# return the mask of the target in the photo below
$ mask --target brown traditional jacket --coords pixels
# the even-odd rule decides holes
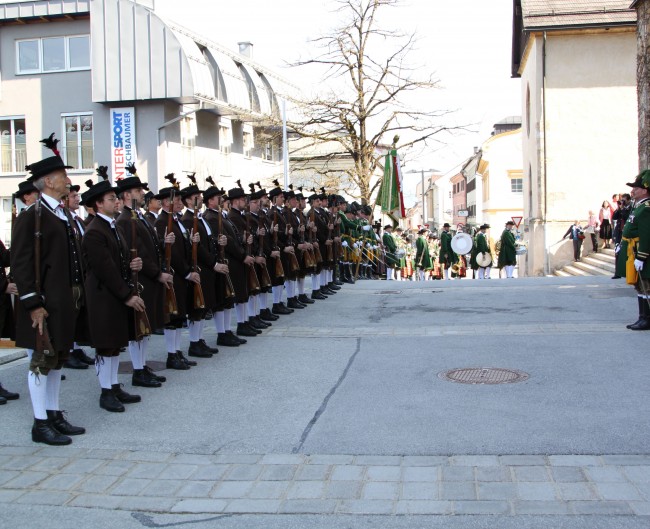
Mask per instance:
[[[200,217],[197,225],[200,236],[200,242],[197,249],[197,259],[200,270],[201,283],[205,304],[205,310],[212,310],[216,307],[215,274],[214,267],[217,261],[216,248],[216,241],[213,235],[209,235],[207,230]],[[189,233],[193,230],[194,216],[194,211],[187,208],[182,217],[182,221]],[[190,294],[189,307],[192,308],[193,299],[192,295],[193,288],[189,288]],[[210,228],[211,233],[213,228]]]

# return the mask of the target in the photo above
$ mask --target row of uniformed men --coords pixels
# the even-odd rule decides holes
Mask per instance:
[[[171,175],[172,186],[160,190],[161,212],[150,211],[146,219],[141,212],[147,187],[130,167],[132,175],[112,185],[106,177],[78,197],[79,188],[71,185],[64,164],[58,154],[29,166],[29,181],[42,197],[17,217],[12,237],[11,266],[19,300],[15,308],[17,345],[31,351],[28,384],[35,418],[32,430],[32,441],[55,445],[70,444],[72,435],[84,434],[85,429],[69,423],[59,409],[61,369],[72,350],[88,343],[96,349],[95,363],[101,388],[100,406],[109,411],[123,412],[125,403],[138,402],[141,397],[124,392],[117,380],[120,350],[127,346],[133,363],[133,386],[160,387],[165,380],[146,366],[148,336],[137,333],[134,313],[146,313],[150,329],[164,329],[168,368],[184,370],[195,364],[180,351],[181,328],[188,324],[190,337],[188,356],[208,358],[218,351],[202,339],[206,318],[212,319],[218,334],[217,345],[237,347],[282,316],[334,294],[340,287],[334,272],[343,250],[357,239],[341,230],[342,219],[338,212],[345,200],[314,192],[309,198],[312,210],[305,216],[304,196],[276,187],[269,191],[252,189],[248,195],[240,186],[226,193],[214,185],[203,191],[194,183],[182,190]],[[93,212],[88,223],[82,222],[77,213],[79,201]],[[177,311],[165,310],[167,293],[173,288]],[[202,287],[203,307],[194,303],[194,284]],[[49,334],[51,349],[41,347],[36,338]],[[319,261],[306,258],[316,247],[322,252]],[[236,334],[230,329],[231,312],[234,308],[237,323]],[[311,278],[311,296],[305,293],[305,279]],[[121,212],[116,211],[118,196],[124,205]],[[69,210],[61,201],[68,195]],[[37,283],[35,260],[40,268]],[[329,197],[329,211],[322,205]],[[132,257],[130,249],[137,249],[137,257]],[[134,284],[134,272],[138,279],[139,287]],[[286,290],[287,305],[281,300]]]

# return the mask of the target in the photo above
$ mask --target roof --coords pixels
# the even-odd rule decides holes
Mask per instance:
[[[521,0],[521,4],[523,19],[523,25],[525,30],[567,27],[629,25],[636,24],[636,11],[630,8],[631,0]]]
[[[626,27],[636,26],[636,11],[631,4],[631,0],[513,0],[512,70],[512,77],[519,77],[519,69],[530,33],[536,31],[553,31],[567,29],[580,29]]]
[[[90,0],[76,0],[52,2],[43,0],[0,0],[0,22],[15,22],[33,19],[42,20],[49,18],[68,17],[72,17],[84,15],[87,16],[90,11]]]

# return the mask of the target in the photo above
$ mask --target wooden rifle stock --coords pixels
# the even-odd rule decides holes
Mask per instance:
[[[135,334],[136,342],[147,336],[151,334],[151,328],[146,311],[139,311],[133,310],[134,316]],[[133,198],[132,203],[131,232],[131,245],[130,252],[131,260],[137,258],[137,224],[139,220],[137,213],[137,201]],[[132,296],[140,296],[143,290],[142,286],[139,282],[137,270],[131,270]]]
[[[331,262],[334,261],[333,246],[334,246],[332,238],[332,229],[328,228],[328,240],[332,242],[332,244],[328,245],[327,246],[327,260]]]
[[[40,299],[43,300],[41,289],[41,272],[40,268],[41,246],[42,239],[41,224],[42,205],[41,204],[41,195],[40,192],[34,205],[35,211],[34,256],[35,280],[35,290]],[[54,356],[56,352],[51,341],[46,318],[43,318],[43,330],[42,334],[38,332],[38,328],[36,329],[35,352],[49,357]]]
[[[258,294],[261,290],[254,263],[249,265],[248,264],[247,283],[249,294],[252,295]],[[245,210],[243,213],[246,219],[246,229],[244,233],[244,243],[246,246],[246,256],[252,256],[252,245],[247,242],[249,235],[251,235],[250,230],[250,210],[248,214]]]
[[[275,277],[280,280],[284,278],[284,271],[280,255],[275,260]],[[274,228],[273,233],[273,250],[281,252],[278,243],[278,234]],[[278,216],[277,207],[274,206],[274,220],[273,224],[275,228],[278,226]]]
[[[164,312],[165,322],[169,322],[171,315],[178,315],[178,308],[175,293],[173,286],[169,285],[165,290],[165,295]],[[172,243],[165,243],[165,271],[170,274],[173,274],[174,272],[171,266],[171,261]],[[172,189],[170,197],[170,210],[168,214],[167,234],[173,233],[173,228],[174,190]]]
[[[272,282],[265,262],[259,265],[260,269],[260,274],[259,281],[261,288],[267,288],[272,286]],[[261,232],[260,227],[265,228],[265,223],[262,216],[262,212],[261,209],[259,213],[258,234],[258,256],[263,258],[264,240],[264,236]]]
[[[293,273],[297,272],[301,269],[295,253],[291,252],[288,255],[290,270]],[[288,233],[292,226],[289,218],[285,218],[287,233],[287,242],[289,246],[293,246],[293,235]],[[289,208],[285,206],[287,212],[290,216],[291,212]]]
[[[315,268],[315,260],[310,248],[306,250],[301,250],[301,254],[305,268]],[[305,235],[303,230],[300,235],[300,244],[305,244]],[[303,221],[303,229],[307,229],[305,223]],[[303,218],[304,221],[304,215]]]
[[[200,283],[194,283],[193,290],[193,301],[194,309],[203,309],[205,306],[203,291]],[[198,274],[200,271],[198,264],[198,242],[192,241],[192,271]],[[198,208],[198,197],[196,197],[194,202],[193,233],[195,234],[199,233],[198,228],[199,215]]]
[[[321,255],[320,249],[318,244],[314,244],[313,249],[314,247],[314,255],[316,264],[319,264],[323,262],[322,253]],[[310,213],[310,219],[311,223],[315,226],[315,211],[312,206]],[[310,230],[310,243],[313,243],[313,232],[314,231]]]
[[[231,279],[230,274],[227,272],[224,276],[224,296],[226,300],[234,299],[236,295],[235,294],[234,286]],[[218,212],[218,235],[220,238],[223,234],[223,213],[221,207]],[[219,259],[220,263],[223,264],[228,265],[228,260],[225,256],[225,246],[219,245],[220,258]]]

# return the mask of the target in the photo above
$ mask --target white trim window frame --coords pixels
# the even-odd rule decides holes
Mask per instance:
[[[13,115],[15,116],[0,116],[0,123],[9,122],[9,130],[3,130],[0,126],[0,135],[4,137],[8,135],[11,138],[8,144],[4,141],[0,141],[0,173],[4,174],[15,173],[21,173],[25,171],[26,159],[26,142],[25,138],[26,134],[25,130],[26,126],[25,116]],[[6,146],[10,146],[8,150],[10,158],[10,167],[7,167],[7,162],[5,153]],[[16,121],[23,120],[23,129],[16,130]],[[17,134],[21,134],[22,138],[21,142],[16,142]],[[23,146],[17,149],[17,145]],[[22,159],[18,158],[22,155]]]
[[[523,177],[513,177],[510,182],[511,186],[511,192],[516,194],[520,194],[523,193]]]
[[[94,168],[94,133],[93,112],[75,112],[71,113],[61,113],[62,139],[61,155],[65,163],[72,166],[74,170],[86,170]],[[73,153],[69,153],[68,136],[68,124],[71,118],[75,118],[75,122],[76,130],[70,131],[76,135],[75,147],[69,147],[77,151]],[[90,134],[90,152],[84,155],[84,145],[87,149],[88,144],[87,137],[84,142],[84,132]],[[90,130],[88,130],[88,122],[90,125]],[[83,118],[91,118],[89,120]]]
[[[79,35],[70,35],[16,40],[15,48],[16,54],[16,75],[23,75],[45,73],[58,73],[70,71],[81,71],[90,69],[90,35],[85,34]],[[54,42],[54,41],[63,39],[63,67],[45,69],[45,59],[44,54],[45,48],[44,44],[48,41]],[[71,66],[71,55],[70,40],[84,39],[87,40],[88,64],[80,66]],[[21,55],[20,51],[23,43],[37,43],[37,63],[36,68],[21,68]]]

